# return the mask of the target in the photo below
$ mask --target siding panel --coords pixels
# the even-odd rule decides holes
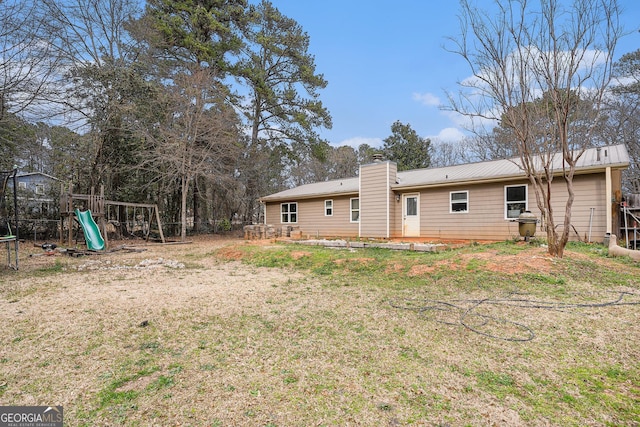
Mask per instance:
[[[421,237],[435,239],[501,240],[519,237],[518,222],[504,219],[504,185],[528,185],[528,209],[541,218],[540,211],[537,207],[533,187],[525,180],[506,183],[499,183],[467,185],[433,188],[420,191]],[[585,239],[589,237],[589,231],[591,208],[595,208],[591,225],[591,240],[602,242],[606,229],[606,217],[605,186],[603,174],[578,175],[574,179],[575,200],[572,209],[572,228],[570,236],[571,240]],[[556,224],[562,223],[567,195],[565,181],[561,178],[556,178],[552,184],[553,207]],[[450,191],[469,191],[469,213],[451,213],[449,203]],[[395,216],[393,237],[401,238],[401,202],[394,206]],[[545,237],[545,230],[539,225],[536,233],[537,237]],[[561,225],[556,228],[561,229]]]
[[[421,239],[435,239],[503,240],[518,237],[518,223],[504,219],[504,185],[528,185],[528,208],[541,219],[532,186],[525,179],[511,182],[460,185],[425,189],[420,191]],[[357,237],[360,225],[360,237],[385,238],[387,214],[390,221],[390,238],[402,238],[402,203],[396,201],[395,195],[387,186],[387,163],[373,165],[361,175],[363,192],[360,198],[360,211],[361,223],[350,223],[350,198],[356,195],[333,197],[333,217],[324,216],[324,202],[328,197],[298,200],[298,224],[304,237]],[[575,201],[572,210],[572,229],[570,235],[571,240],[589,238],[591,207],[594,211],[591,223],[591,240],[602,242],[606,231],[606,209],[611,209],[605,200],[605,184],[604,173],[579,175],[574,178]],[[555,178],[552,184],[553,206],[557,225],[562,222],[567,195],[565,181],[561,178]],[[451,213],[449,203],[450,191],[468,191],[469,213]],[[282,227],[280,215],[280,202],[266,204],[266,223]],[[544,229],[539,225],[535,236],[545,238]],[[391,168],[389,173],[392,178],[396,170]]]
[[[297,224],[284,224],[281,222],[280,207],[281,203],[267,203],[266,208],[266,223],[277,227],[281,227],[289,225],[299,227],[304,237],[357,237],[358,233],[358,223],[350,223],[350,196],[342,196],[340,197],[304,200],[298,201],[298,220]],[[324,203],[325,200],[333,200],[333,216],[325,216]]]
[[[386,238],[390,237],[390,222],[392,219],[392,206],[393,194],[390,187],[395,181],[396,177],[396,164],[392,162],[386,162],[378,163],[362,166],[360,170],[360,237],[382,238]]]

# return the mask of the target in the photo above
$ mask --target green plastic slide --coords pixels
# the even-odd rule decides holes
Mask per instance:
[[[90,209],[83,212],[76,208],[75,213],[77,218],[83,230],[88,250],[105,250],[105,243],[97,225],[92,216]]]

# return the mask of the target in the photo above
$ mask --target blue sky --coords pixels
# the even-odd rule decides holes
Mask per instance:
[[[323,74],[329,84],[321,93],[321,99],[332,115],[334,128],[320,132],[334,146],[349,145],[356,147],[363,142],[378,147],[391,132],[391,124],[397,120],[409,124],[423,137],[456,140],[462,135],[462,118],[438,107],[446,102],[445,91],[457,91],[457,82],[470,76],[470,70],[460,57],[445,50],[443,46],[452,46],[447,37],[459,34],[457,15],[459,10],[458,0],[396,0],[389,2],[376,2],[369,0],[272,0],[273,4],[285,15],[296,20],[310,36],[310,53],[315,56],[316,71]],[[625,12],[622,17],[625,28],[631,32],[620,41],[616,50],[616,59],[622,55],[640,48],[640,0],[619,0]],[[478,5],[493,3],[488,0],[478,0]]]

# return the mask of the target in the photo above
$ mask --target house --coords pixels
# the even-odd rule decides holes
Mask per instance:
[[[50,212],[58,207],[58,199],[54,196],[59,180],[56,178],[47,174],[39,172],[33,172],[31,173],[17,173],[16,178],[18,189],[17,193],[20,205],[25,214],[35,217],[45,216]]]
[[[380,161],[360,166],[359,177],[307,184],[260,198],[265,207],[265,223],[278,227],[298,227],[302,236],[386,239],[418,238],[425,239],[503,240],[518,236],[518,216],[527,209],[541,219],[541,213],[537,206],[533,187],[519,166],[519,159],[506,159],[438,168],[421,169],[398,172],[396,164],[390,161]],[[629,156],[624,144],[588,149],[579,159],[573,181],[575,197],[572,209],[571,240],[603,241],[606,233],[617,232],[619,205],[621,198],[621,173],[629,164]],[[551,184],[552,204],[557,224],[563,218],[567,193],[562,167],[562,156],[556,155],[553,162],[554,178]]]

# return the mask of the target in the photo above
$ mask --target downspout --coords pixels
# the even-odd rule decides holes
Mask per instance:
[[[605,176],[606,174],[605,186],[606,198],[605,203],[606,209],[606,233],[611,236],[612,230],[612,220],[613,222],[612,213],[612,186],[611,167],[606,167]]]

